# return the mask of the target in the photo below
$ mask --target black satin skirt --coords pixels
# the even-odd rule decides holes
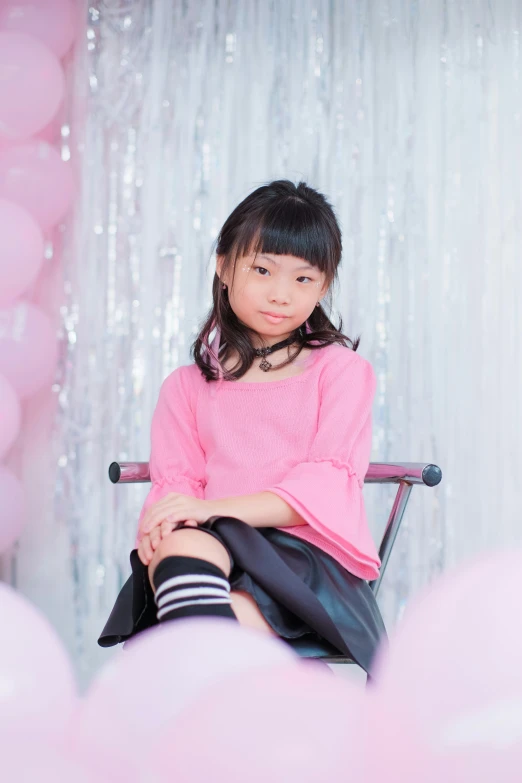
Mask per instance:
[[[374,596],[367,582],[351,574],[329,555],[314,545],[275,528],[254,528],[233,517],[217,516],[200,525],[200,529],[218,538],[228,551],[232,568],[229,579],[232,590],[245,591],[252,596],[268,623],[280,637],[290,643],[299,640],[298,645],[325,642],[333,654],[349,656],[367,672],[371,671],[371,665],[378,646],[387,641],[384,624]],[[99,646],[106,647],[116,645],[157,624],[154,594],[150,584],[147,567],[143,565],[135,548],[130,555],[132,574],[122,588],[98,641]]]

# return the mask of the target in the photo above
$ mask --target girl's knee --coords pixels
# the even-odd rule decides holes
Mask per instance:
[[[171,556],[181,556],[198,558],[211,563],[221,569],[228,579],[231,568],[229,555],[225,547],[213,536],[203,531],[199,531],[195,528],[184,528],[176,530],[159,542],[148,568],[149,578],[153,586],[152,578],[155,568],[162,559]]]

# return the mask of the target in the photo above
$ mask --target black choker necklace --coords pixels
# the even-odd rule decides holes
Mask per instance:
[[[272,353],[277,350],[284,347],[296,342],[297,336],[298,335],[294,335],[280,342],[268,347],[264,348],[258,348],[254,349],[256,356],[262,356],[263,358],[259,366],[263,371],[267,372],[271,369],[273,365],[265,358],[268,354]]]

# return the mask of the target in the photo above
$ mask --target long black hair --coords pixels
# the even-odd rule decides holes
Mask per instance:
[[[288,180],[277,180],[258,188],[245,198],[232,212],[225,222],[216,240],[215,254],[224,258],[221,276],[230,270],[234,279],[237,258],[252,254],[267,253],[293,256],[304,259],[324,273],[328,290],[326,297],[331,311],[331,284],[337,281],[337,270],[341,260],[342,248],[341,231],[332,206],[323,195],[303,182],[296,185]],[[225,380],[239,379],[247,372],[256,357],[250,335],[256,333],[238,320],[229,302],[227,289],[222,288],[220,277],[215,273],[212,286],[213,304],[201,330],[191,347],[191,355],[207,381],[218,380],[218,373],[211,360],[209,350],[209,336],[216,326],[220,331],[219,363]],[[323,307],[324,298],[313,311],[306,322],[295,330],[296,350],[280,367],[285,366],[297,357],[303,348],[318,349],[329,343],[338,343],[356,351],[361,338],[354,341],[342,333],[342,318],[338,329],[333,325]],[[231,354],[233,348],[241,359],[233,370],[225,370],[223,364]],[[306,332],[306,323],[311,331]]]

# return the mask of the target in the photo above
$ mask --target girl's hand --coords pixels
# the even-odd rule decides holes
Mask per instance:
[[[161,525],[154,527],[151,532],[143,536],[137,549],[138,555],[142,563],[146,566],[150,564],[154,552],[157,548],[161,540],[171,533],[178,525],[166,522],[163,522]],[[197,520],[185,520],[184,525],[188,527],[197,527]]]
[[[149,533],[156,527],[166,523],[164,530],[170,532],[181,523],[190,520],[199,523],[204,523],[213,515],[210,502],[178,493],[170,493],[149,508],[140,523],[140,530],[144,535]]]

